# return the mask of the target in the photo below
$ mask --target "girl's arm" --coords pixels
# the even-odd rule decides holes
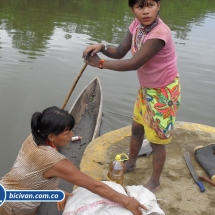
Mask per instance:
[[[106,51],[103,47],[102,53],[107,56],[111,58],[117,59],[121,59],[122,58],[127,54],[131,47],[132,41],[132,35],[129,30],[128,32],[127,30],[127,32],[124,38],[120,44],[117,48],[113,47],[108,47]]]
[[[140,207],[146,210],[146,207],[140,204],[138,201],[131,197],[122,194],[117,192],[107,185],[99,181],[93,179],[87,175],[78,170],[73,163],[66,159],[59,162],[54,166],[45,172],[43,176],[46,178],[54,177],[58,177],[68,181],[78,186],[83,187],[105,198],[123,205],[130,211],[135,215],[141,215],[142,213],[140,209]]]
[[[163,40],[159,39],[148,39],[143,45],[136,53],[131,59],[119,60],[105,60],[102,68],[118,71],[127,71],[136,70],[139,68],[154,56],[164,47],[165,43]],[[91,56],[86,60],[85,58],[85,63],[86,63],[94,67],[98,67],[99,64],[101,59],[99,58],[97,54]]]
[[[105,45],[103,44],[97,44],[91,45],[86,48],[83,53],[83,58],[86,60],[88,60],[90,56],[94,56],[96,53],[101,52],[105,55],[111,58],[116,59],[120,59],[124,57],[130,49],[131,47],[132,40],[132,36],[130,32],[128,31],[125,36],[124,38],[118,47],[108,47],[106,51],[105,49]]]

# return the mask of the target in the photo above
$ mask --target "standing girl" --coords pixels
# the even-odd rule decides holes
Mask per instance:
[[[92,66],[121,72],[126,71],[137,70],[139,85],[139,89],[134,107],[134,115],[132,125],[132,132],[130,142],[129,160],[125,165],[125,172],[133,170],[136,165],[136,160],[143,141],[144,135],[149,140],[153,150],[153,159],[152,164],[153,168],[151,177],[145,186],[154,193],[160,186],[160,178],[164,165],[166,157],[166,152],[165,145],[171,142],[172,136],[172,131],[176,117],[176,113],[180,105],[180,86],[176,58],[176,54],[174,44],[169,27],[159,18],[160,0],[128,0],[128,4],[135,17],[128,30],[124,38],[118,47],[111,47],[107,48],[104,44],[97,44],[88,46],[83,53],[84,62]],[[116,59],[122,59],[130,49],[133,56],[131,59],[115,60],[104,60],[99,58],[97,53],[101,52],[108,57]]]

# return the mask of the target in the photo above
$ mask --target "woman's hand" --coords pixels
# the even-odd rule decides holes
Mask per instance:
[[[81,56],[85,59],[83,60],[89,60],[89,57],[92,56],[93,56],[99,52],[102,51],[103,47],[104,49],[104,44],[93,44],[95,45],[91,45],[86,48],[83,53],[83,56]]]
[[[64,192],[65,196],[65,197],[62,201],[58,202],[57,203],[57,207],[58,211],[63,210],[64,210],[66,202],[69,196],[73,196],[74,195],[70,193],[66,193],[68,192],[61,190]]]
[[[46,171],[46,177],[58,177],[63,179],[71,183],[89,190],[90,191],[102,197],[122,205],[130,211],[135,215],[142,215],[141,208],[145,210],[147,210],[145,206],[141,204],[135,199],[126,195],[120,193],[116,191],[110,187],[106,184],[92,178],[82,172],[71,162],[67,159],[64,159],[53,166],[53,167]],[[59,203],[58,210],[63,209],[64,209],[66,200],[67,199],[65,196],[64,202],[62,201]],[[71,196],[72,194],[65,193],[65,195]],[[97,55],[91,57],[94,59]]]
[[[147,208],[143,205],[138,202],[135,198],[131,197],[129,197],[129,201],[128,202],[125,206],[127,209],[135,215],[142,215],[141,209],[139,208],[141,208],[147,211]]]
[[[94,53],[94,56],[89,56],[88,60],[84,60],[85,63],[91,66],[96,67],[98,68],[99,66],[100,60],[101,60],[96,53],[95,55]]]

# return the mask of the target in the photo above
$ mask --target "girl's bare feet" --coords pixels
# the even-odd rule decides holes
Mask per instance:
[[[124,172],[125,173],[131,171],[133,171],[136,167],[136,162],[133,161],[133,162],[129,160],[125,162],[124,167],[125,165]]]
[[[150,190],[150,191],[154,193],[159,189],[160,189],[160,182],[158,181],[154,181],[150,179],[145,186],[146,188]]]

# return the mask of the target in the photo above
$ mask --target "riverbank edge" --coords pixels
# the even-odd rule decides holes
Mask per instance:
[[[126,126],[119,129],[113,131],[107,132],[108,133],[102,135],[90,142],[85,151],[82,157],[80,165],[80,170],[95,179],[101,181],[103,176],[103,170],[105,162],[106,152],[107,149],[112,145],[125,138],[130,136],[131,134],[131,126]],[[175,124],[174,130],[177,132],[177,129],[182,129],[197,132],[204,132],[209,133],[215,137],[215,127],[210,126],[206,125],[189,122],[177,121]],[[76,187],[73,188],[76,189]]]

